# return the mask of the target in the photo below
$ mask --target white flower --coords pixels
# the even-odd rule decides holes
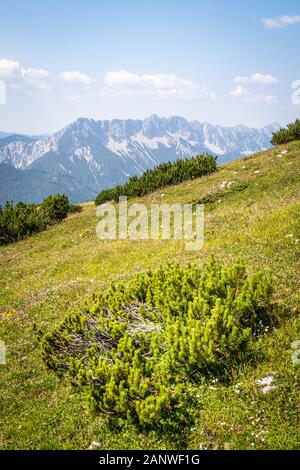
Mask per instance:
[[[95,441],[93,441],[89,447],[90,450],[94,449],[100,446],[101,444],[99,442]]]
[[[257,384],[263,387],[261,388],[262,393],[266,394],[276,389],[276,386],[271,384],[273,384],[274,377],[273,375],[269,375],[269,376],[264,377],[261,379],[256,381]]]
[[[274,376],[273,375],[269,375],[269,376],[264,377],[261,379],[257,380],[257,382],[255,382],[259,385],[263,385],[261,386],[267,385],[271,385],[274,379]]]
[[[207,450],[206,444],[204,443],[200,443],[199,448],[201,450]]]

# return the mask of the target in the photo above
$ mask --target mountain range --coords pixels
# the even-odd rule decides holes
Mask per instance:
[[[275,123],[261,128],[251,128],[240,125],[232,127],[224,127],[196,121],[189,121],[179,116],[164,118],[153,115],[143,120],[121,119],[95,121],[94,119],[81,118],[51,136],[39,136],[35,137],[16,134],[0,133],[0,204],[4,205],[7,200],[31,202],[38,203],[49,194],[57,192],[65,192],[73,203],[93,199],[103,189],[125,183],[130,176],[142,174],[146,170],[166,161],[173,161],[179,158],[187,158],[197,154],[207,152],[218,156],[218,164],[271,147],[270,140],[273,132],[279,128],[279,124]]]

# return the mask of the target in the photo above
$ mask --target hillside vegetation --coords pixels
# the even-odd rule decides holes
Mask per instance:
[[[281,128],[277,131],[273,133],[271,141],[272,144],[275,145],[285,144],[291,142],[291,141],[300,140],[300,119],[296,119],[293,123],[288,124],[286,128]]]
[[[176,203],[205,202],[205,242],[202,251],[186,251],[183,240],[100,241],[95,234],[97,221],[94,203],[84,204],[82,212],[73,214],[59,224],[20,242],[0,248],[1,290],[0,339],[5,341],[7,348],[7,365],[0,365],[0,448],[88,449],[95,440],[100,449],[170,448],[211,449],[299,449],[299,366],[292,361],[292,343],[300,337],[299,327],[300,183],[300,142],[292,143],[229,163],[210,175],[165,188],[136,200],[149,205],[155,202]],[[179,433],[160,426],[144,429],[129,421],[111,420],[108,416],[91,413],[81,392],[62,377],[48,370],[44,363],[36,331],[53,332],[71,313],[87,311],[101,292],[109,292],[110,283],[135,282],[137,273],[156,272],[158,267],[178,262],[183,270],[193,263],[195,273],[201,277],[211,255],[226,273],[242,258],[245,264],[245,280],[260,271],[267,277],[272,273],[272,293],[268,294],[267,305],[271,307],[272,321],[263,315],[255,345],[245,342],[245,356],[240,361],[228,354],[227,373],[223,380],[204,359],[209,374],[187,384],[186,392],[193,392],[188,412]],[[182,377],[187,373],[183,362]],[[222,351],[215,350],[216,358]]]
[[[42,351],[46,364],[59,374],[68,373],[72,384],[85,390],[91,410],[110,415],[112,420],[122,418],[145,428],[173,429],[178,434],[183,425],[188,426],[192,424],[193,416],[189,409],[189,403],[197,390],[197,384],[202,383],[208,376],[228,381],[233,370],[243,360],[253,360],[257,338],[270,326],[272,308],[270,304],[271,282],[261,273],[248,277],[244,264],[239,262],[225,270],[212,261],[202,270],[192,264],[183,269],[177,265],[171,265],[139,275],[126,283],[113,284],[107,292],[99,294],[92,305],[80,313],[76,312],[68,316],[53,331],[42,336]]]
[[[3,209],[0,205],[0,245],[12,243],[20,240],[35,233],[42,231],[66,218],[69,213],[78,212],[82,211],[79,205],[70,204],[67,196],[63,194],[48,195],[40,205],[32,204],[27,204],[21,201],[14,205],[12,201],[7,201]]]
[[[178,159],[174,162],[163,163],[157,166],[154,169],[145,171],[141,176],[134,176],[130,177],[127,183],[110,189],[104,190],[98,195],[95,201],[97,206],[107,201],[113,200],[118,203],[120,196],[125,196],[129,198],[142,196],[164,187],[177,184],[184,181],[213,173],[217,169],[216,158],[211,155],[205,154],[203,155],[198,155],[192,158],[186,159]]]

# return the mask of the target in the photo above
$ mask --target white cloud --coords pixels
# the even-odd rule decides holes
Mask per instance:
[[[278,101],[278,97],[274,95],[270,95],[258,94],[253,93],[241,85],[237,85],[234,89],[230,91],[230,95],[234,96],[235,97],[243,99],[243,101],[254,103],[271,104],[277,103]]]
[[[47,70],[38,68],[26,68],[22,67],[20,63],[13,60],[4,59],[0,59],[0,80],[4,80],[6,84],[12,88],[16,89],[31,88],[37,88],[43,90],[48,90],[50,87],[48,82],[49,74]]]
[[[65,71],[60,73],[60,77],[63,81],[67,82],[80,84],[85,86],[89,86],[96,82],[95,78],[89,76],[85,74],[78,71]]]
[[[249,76],[239,76],[234,79],[235,83],[244,84],[255,84],[270,85],[279,83],[279,80],[275,77],[269,74],[253,73],[255,74],[253,74]]]
[[[22,79],[22,68],[20,64],[19,63],[12,60],[5,59],[1,59],[0,62],[0,79],[7,81],[18,80]]]
[[[49,74],[45,69],[29,68],[27,69],[23,69],[24,71],[23,73],[25,78],[33,79],[34,80],[38,79],[43,79],[48,78]]]
[[[240,97],[245,98],[243,97],[248,97],[250,93],[246,88],[240,85],[237,85],[230,93],[231,95],[236,97]]]
[[[265,86],[273,85],[279,83],[279,80],[275,77],[269,74],[263,74],[258,72],[248,76],[239,76],[235,77],[234,82],[236,84],[234,89],[230,91],[230,95],[241,99],[246,102],[259,103],[269,104],[273,104],[278,102],[278,97],[274,95],[260,94],[254,93],[243,85],[267,85]]]
[[[184,79],[173,74],[168,75],[158,74],[138,74],[123,70],[107,72],[104,77],[103,84],[103,94],[107,96],[138,96],[161,97],[175,97],[191,99],[192,98],[204,98],[215,99],[215,94],[211,92],[204,86],[193,81]]]
[[[280,28],[282,29],[292,25],[300,24],[300,16],[292,16],[284,15],[274,18],[264,18],[261,20],[264,25],[268,28]]]

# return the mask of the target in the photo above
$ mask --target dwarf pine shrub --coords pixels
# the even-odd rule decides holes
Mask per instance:
[[[186,180],[212,173],[217,169],[216,158],[211,155],[206,154],[199,155],[189,159],[179,159],[172,163],[168,162],[159,165],[152,170],[148,170],[140,176],[132,176],[126,184],[117,186],[114,188],[104,190],[96,197],[95,204],[99,205],[107,201],[113,200],[117,203],[120,196],[137,197],[153,192],[160,188],[179,183]]]
[[[7,244],[18,241],[32,234],[45,230],[48,226],[56,223],[67,217],[68,213],[73,212],[77,212],[81,210],[81,206],[77,206],[70,204],[67,196],[63,194],[57,194],[46,197],[41,205],[31,204],[27,204],[20,202],[14,204],[8,201],[3,208],[0,205],[0,244]]]
[[[294,140],[300,140],[300,119],[296,119],[293,123],[288,124],[286,128],[281,128],[277,131],[273,133],[271,142],[274,146],[275,145],[285,144]]]
[[[88,402],[92,409],[110,416],[121,417],[144,426],[167,425],[179,419],[184,420],[190,397],[188,391],[191,384],[201,380],[211,371],[222,370],[232,367],[251,353],[256,339],[270,321],[270,302],[271,286],[269,278],[260,272],[248,276],[244,263],[238,262],[230,267],[221,267],[213,259],[203,271],[193,265],[184,268],[174,265],[140,274],[128,282],[114,284],[106,291],[94,296],[93,303],[84,307],[82,311],[71,313],[51,331],[45,334],[40,333],[42,356],[47,366],[62,375],[67,375],[74,386],[84,391]]]
[[[60,221],[67,217],[67,215],[70,209],[70,204],[68,198],[65,194],[56,194],[54,195],[50,195],[45,198],[42,203],[40,209],[44,217],[49,219],[51,221]]]

